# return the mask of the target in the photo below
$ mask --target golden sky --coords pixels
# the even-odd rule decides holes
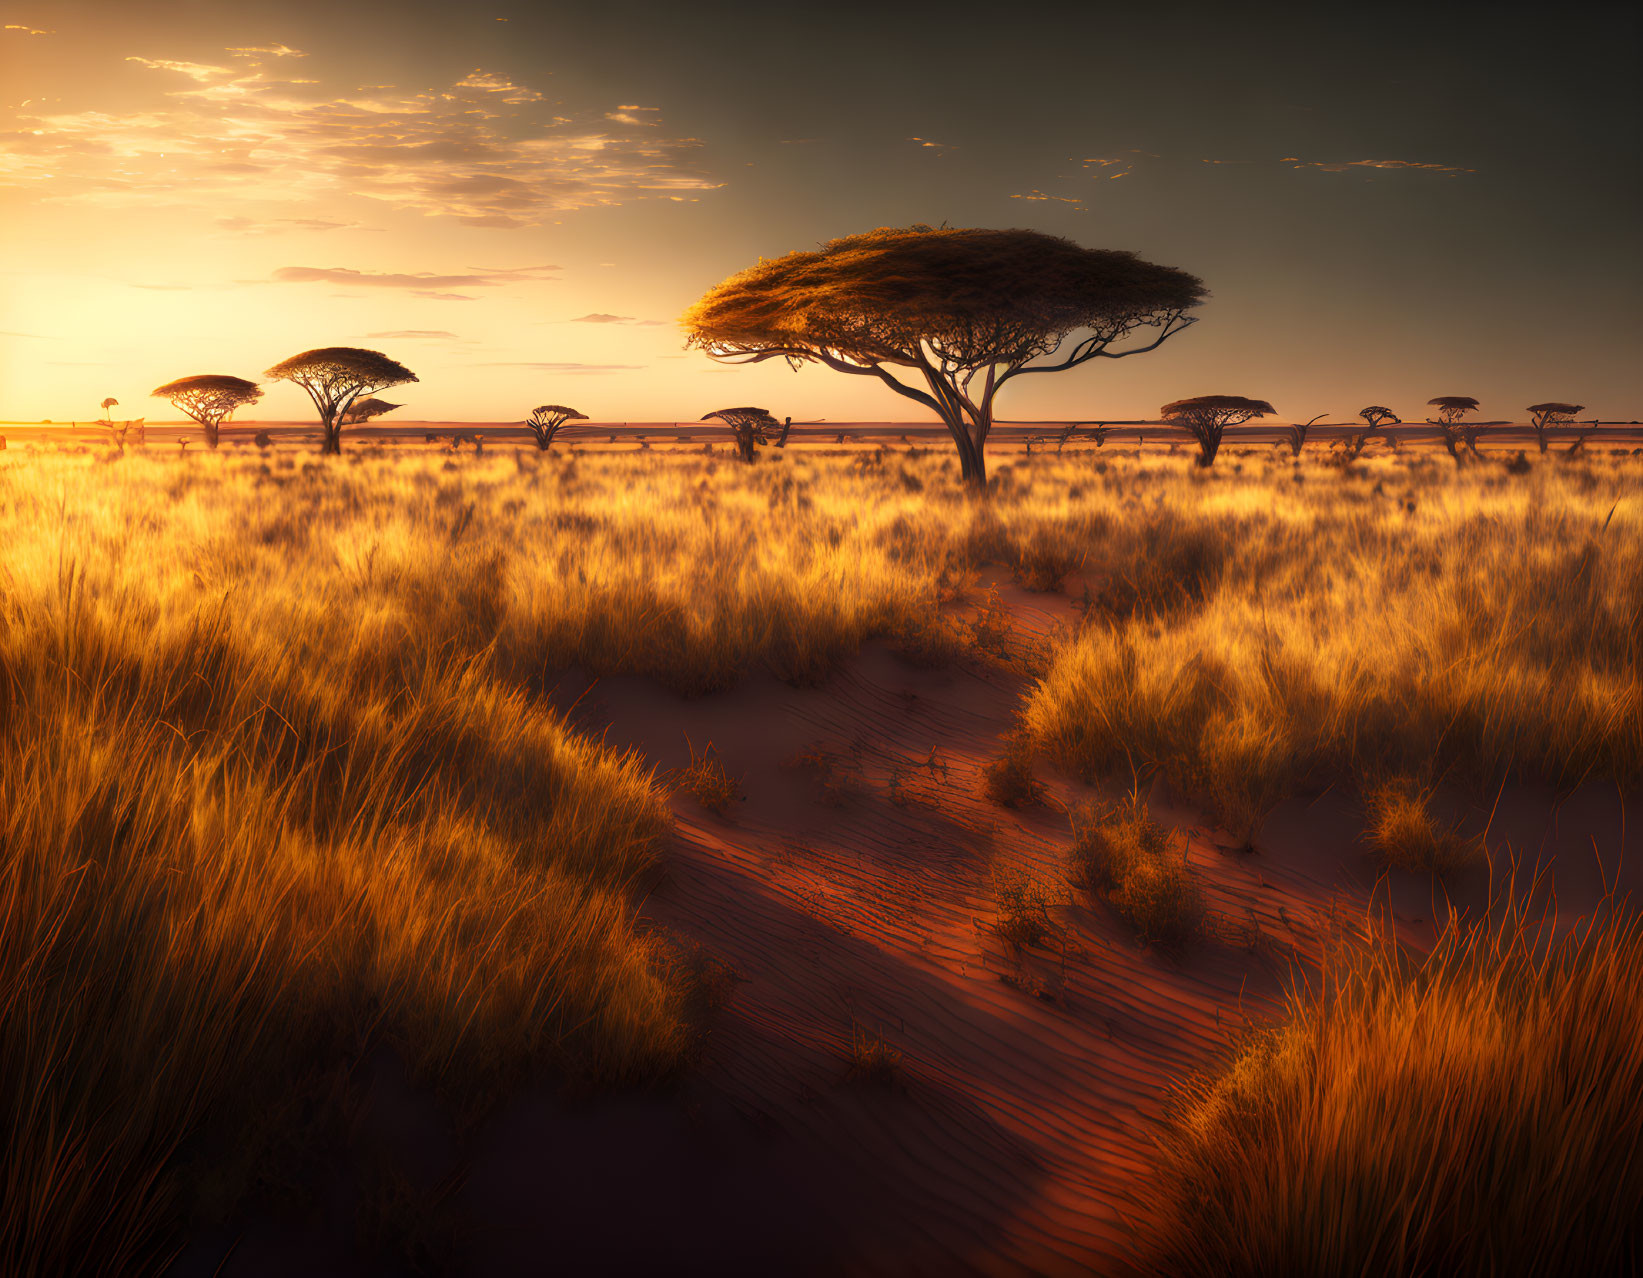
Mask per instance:
[[[869,380],[775,366],[725,368],[684,350],[675,319],[707,286],[756,259],[883,224],[1029,225],[1099,247],[1128,248],[1203,276],[1213,295],[1200,324],[1156,353],[1033,382],[1002,401],[1004,417],[1139,417],[1182,395],[1224,391],[1272,399],[1284,416],[1351,415],[1364,402],[1385,402],[1409,416],[1433,393],[1473,393],[1492,417],[1546,397],[1575,399],[1611,416],[1643,416],[1633,364],[1636,236],[1623,217],[1636,182],[1588,191],[1583,219],[1566,195],[1535,195],[1516,119],[1490,133],[1466,96],[1429,96],[1423,116],[1393,84],[1377,114],[1340,106],[1333,77],[1173,88],[1149,105],[1118,65],[1086,71],[1115,87],[1117,105],[1094,107],[1050,49],[1037,66],[1003,47],[983,91],[958,92],[952,77],[836,31],[725,22],[769,7],[707,4],[687,26],[672,5],[637,5],[606,21],[552,6],[72,0],[7,3],[0,45],[0,420],[89,419],[109,394],[133,415],[172,416],[146,392],[175,376],[214,371],[250,377],[305,347],[340,344],[377,347],[412,367],[421,383],[395,391],[404,419],[517,419],[539,401],[571,402],[598,420],[686,420],[727,403],[756,403],[800,417],[908,419],[919,411]],[[309,415],[302,392],[275,385],[257,412],[265,420]],[[1141,49],[1164,33],[1134,19],[1108,33]]]

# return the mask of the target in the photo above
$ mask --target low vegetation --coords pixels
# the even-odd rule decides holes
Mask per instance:
[[[1464,834],[1458,823],[1442,821],[1432,810],[1433,796],[1431,789],[1421,789],[1405,777],[1370,787],[1366,795],[1367,818],[1366,839],[1384,864],[1404,870],[1442,875],[1483,861],[1484,843],[1479,836]]]
[[[1201,930],[1205,912],[1204,896],[1182,854],[1171,849],[1168,831],[1149,817],[1144,805],[1134,799],[1104,812],[1087,807],[1074,814],[1074,840],[1068,855],[1069,879],[1074,885],[1100,897],[1136,929],[1143,941],[1169,948],[1181,947]]]
[[[1643,1245],[1643,1105],[1643,1001],[1635,977],[1643,958],[1643,932],[1634,913],[1608,912],[1560,939],[1514,908],[1493,922],[1451,922],[1433,953],[1422,960],[1383,942],[1338,956],[1314,996],[1296,995],[1288,1022],[1254,1040],[1227,1068],[1186,1088],[1165,1147],[1156,1208],[1143,1230],[1152,1271],[1271,1278],[1356,1274],[1522,1275],[1632,1272]]]

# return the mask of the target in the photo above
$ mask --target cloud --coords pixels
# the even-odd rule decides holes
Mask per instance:
[[[56,34],[55,30],[40,29],[21,24],[5,24],[3,29],[7,31],[17,31],[29,36],[44,36]]]
[[[431,300],[450,301],[472,301],[477,299],[470,295],[456,293],[425,290],[417,290],[411,295]]]
[[[479,364],[478,367],[527,368],[534,370],[575,374],[600,374],[621,371],[636,371],[646,367],[642,365],[610,364],[589,364],[569,362],[492,362]]]
[[[464,287],[484,287],[554,278],[546,273],[560,269],[553,266],[514,268],[459,274],[373,272],[340,267],[289,266],[275,269],[270,281],[281,283],[319,283],[415,290],[419,296],[458,297],[437,290]]]
[[[297,50],[281,43],[269,44],[269,45],[231,47],[224,50],[234,57],[257,57],[266,56],[278,58],[292,57],[299,58],[308,56],[304,51]]]
[[[366,334],[367,339],[438,340],[458,340],[456,334],[445,330],[391,330],[387,331],[373,332]]]
[[[1477,170],[1433,163],[1399,160],[1362,160],[1347,162],[1328,162],[1302,161],[1295,157],[1283,157],[1282,161],[1297,169],[1309,168],[1330,172],[1341,172],[1357,169],[1396,170],[1414,170],[1452,175],[1475,172]]]
[[[0,117],[0,186],[31,188],[42,199],[120,207],[186,205],[230,213],[251,204],[309,204],[321,198],[361,197],[422,215],[457,219],[476,227],[532,227],[562,212],[650,199],[693,200],[721,185],[696,167],[697,139],[661,136],[656,108],[633,106],[557,114],[538,91],[478,69],[450,86],[409,93],[385,87],[335,92],[308,80],[276,77],[250,56],[254,50],[285,61],[297,56],[272,45],[234,49],[232,66],[138,56],[127,59],[159,76],[151,102],[127,112],[17,107],[9,124]]]
[[[655,320],[639,320],[634,317],[596,312],[574,318],[567,322],[643,326],[657,326],[663,322]]]
[[[919,137],[910,137],[906,140],[917,143],[921,149],[935,149],[939,154],[956,148],[947,144]]]
[[[1084,200],[1080,197],[1065,197],[1044,193],[1035,189],[1025,194],[1012,194],[1009,198],[1031,201],[1056,201],[1076,205],[1083,204]]]
[[[17,331],[0,331],[0,337],[20,339],[43,340],[56,340],[43,335]]]
[[[260,236],[291,233],[297,231],[323,232],[335,230],[353,230],[380,231],[384,229],[358,222],[309,217],[295,217],[277,218],[265,221],[246,216],[228,216],[215,219],[215,225],[228,234],[239,236]]]

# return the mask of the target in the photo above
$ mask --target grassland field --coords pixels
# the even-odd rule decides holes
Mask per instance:
[[[942,932],[906,970],[972,981],[988,953],[1033,966],[1048,944],[1116,945],[1135,988],[1191,1003],[1192,1039],[1159,1047],[1123,1151],[1042,1191],[1049,1208],[996,1204],[996,1229],[853,1263],[1053,1272],[1132,1265],[1231,1273],[1344,1273],[1368,1256],[1406,1272],[1529,1272],[1549,1254],[1512,1240],[1581,1232],[1591,1273],[1638,1256],[1643,1025],[1634,906],[1619,893],[1547,911],[1497,892],[1516,854],[1486,828],[1505,791],[1636,798],[1643,788],[1643,462],[1628,446],[1455,463],[1427,446],[1341,456],[1233,441],[1210,470],[1159,443],[1002,450],[985,497],[966,492],[941,442],[766,451],[748,468],[705,428],[690,449],[355,444],[329,460],[293,448],[54,447],[15,436],[0,463],[0,1099],[0,1271],[165,1272],[249,1214],[297,1214],[323,1162],[348,1145],[366,1063],[388,1054],[459,1132],[476,1130],[523,1090],[547,1086],[568,1097],[661,1092],[754,1072],[737,1001],[736,895],[712,898],[723,934],[691,928],[692,866],[752,867],[761,809],[750,758],[776,749],[778,715],[846,704],[854,678],[894,665],[977,734],[973,760],[954,745],[947,840],[976,853],[952,912],[987,924]],[[1355,816],[1354,857],[1442,902],[1449,877],[1494,873],[1479,909],[1377,941],[1294,946],[1276,961],[1259,925],[1231,960],[1225,934],[1279,813],[1322,796]],[[429,1192],[383,1181],[359,1255],[438,1271],[463,1244],[420,1242]],[[821,779],[820,807],[787,805],[769,819],[814,824],[913,786],[914,771],[813,753],[793,755]],[[849,1073],[918,1079],[918,1051],[850,1021]],[[1028,1037],[1055,994],[1017,976],[971,1001]],[[1294,873],[1368,918],[1375,887],[1336,874],[1334,846]],[[651,697],[677,731],[664,748],[590,709],[607,688],[641,720]],[[1257,958],[1273,971],[1253,1030],[1213,1029]],[[1170,841],[1165,811],[1224,845],[1225,873]],[[1335,1234],[1309,1227],[1346,1182],[1369,1187]],[[1157,1185],[1118,1214],[1091,1204],[1117,1174]],[[1513,1170],[1481,1194],[1461,1154]],[[1509,1116],[1562,1104],[1555,1134]],[[985,1110],[1013,1085],[996,1081],[964,1102]],[[1075,1072],[1029,1095],[1054,1106]],[[848,897],[819,871],[804,891]]]

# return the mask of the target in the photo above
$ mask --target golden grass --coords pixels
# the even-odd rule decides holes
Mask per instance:
[[[1636,496],[1636,467],[1624,462],[1607,471],[1556,465],[1514,478],[1493,467],[1456,473],[1390,459],[1367,466],[1300,470],[1300,484],[1265,475],[1200,479],[1168,470],[1143,483],[1114,471],[1102,478],[1117,530],[1091,558],[1108,572],[1091,590],[1088,622],[1076,641],[1062,647],[1023,711],[1024,728],[1035,748],[1089,779],[1161,770],[1178,790],[1216,812],[1234,833],[1248,834],[1273,803],[1291,793],[1377,775],[1438,772],[1491,792],[1505,776],[1543,778],[1563,787],[1595,775],[1633,783],[1643,777],[1643,504]]]
[[[1643,1240],[1643,1001],[1636,978],[1643,961],[1643,930],[1635,913],[1608,912],[1555,942],[1514,909],[1492,923],[1452,924],[1424,962],[1383,943],[1338,957],[1315,998],[1295,998],[1289,1023],[1255,1041],[1224,1070],[1187,1088],[1164,1151],[1160,1197],[1143,1230],[1143,1250],[1153,1271],[1272,1278],[1369,1274],[1519,1275],[1633,1273]]]
[[[338,1073],[384,1044],[469,1110],[532,1074],[621,1082],[661,1078],[689,1057],[695,970],[634,925],[632,887],[655,869],[667,809],[646,768],[572,733],[545,700],[563,670],[644,675],[691,694],[719,689],[754,671],[814,681],[875,636],[924,662],[1010,656],[1019,642],[996,595],[966,624],[951,611],[989,563],[1036,587],[1082,570],[1085,626],[1064,640],[1022,714],[1028,744],[1087,774],[1157,768],[1226,815],[1253,820],[1278,794],[1330,779],[1437,768],[1494,781],[1509,768],[1569,781],[1594,772],[1634,782],[1643,772],[1643,577],[1635,463],[1559,464],[1518,476],[1389,461],[1347,468],[1236,461],[1196,475],[1189,461],[1065,455],[997,465],[989,500],[963,493],[950,456],[875,454],[853,460],[789,453],[751,468],[701,455],[355,453],[324,461],[280,455],[12,452],[0,466],[0,1087],[8,1133],[0,1176],[0,1270],[29,1275],[79,1263],[126,1271],[162,1263],[179,1221],[255,1182],[261,1151],[321,1122]],[[1025,895],[1004,915],[1041,926],[1045,912]]]
[[[1457,824],[1443,822],[1432,810],[1432,791],[1419,789],[1410,779],[1400,778],[1369,787],[1366,796],[1368,819],[1365,838],[1384,863],[1405,870],[1442,875],[1479,862],[1486,856],[1482,837],[1464,835]]]

